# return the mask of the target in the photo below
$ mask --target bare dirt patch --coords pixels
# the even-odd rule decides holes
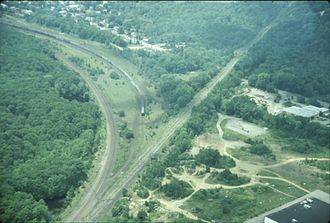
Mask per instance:
[[[250,138],[254,138],[254,137],[262,135],[266,133],[266,131],[265,129],[251,123],[248,123],[238,119],[229,119],[226,125],[227,128],[239,133]]]
[[[274,102],[275,98],[276,98],[276,94],[270,93],[256,88],[248,87],[247,87],[242,89],[243,93],[243,95],[246,95],[253,99],[257,104],[258,105],[266,106],[267,107],[267,111],[271,114],[276,114],[280,113],[285,106],[281,103],[278,103]]]

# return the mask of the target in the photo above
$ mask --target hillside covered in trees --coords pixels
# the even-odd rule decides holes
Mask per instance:
[[[113,44],[123,47],[123,51],[117,51],[118,55],[126,58],[139,67],[139,74],[151,80],[158,88],[157,92],[164,100],[164,107],[171,114],[175,113],[192,99],[196,92],[204,86],[211,78],[217,74],[222,66],[233,56],[234,50],[243,46],[251,40],[259,30],[275,18],[281,9],[287,5],[283,4],[272,4],[258,3],[251,5],[244,2],[238,2],[234,4],[219,3],[213,4],[178,2],[109,2],[103,4],[88,1],[79,3],[80,10],[62,15],[63,9],[71,10],[65,3],[51,5],[47,2],[37,2],[30,4],[7,3],[16,7],[32,10],[33,14],[25,14],[23,18],[29,21],[73,35],[83,39],[88,39],[103,43],[114,51]],[[132,50],[128,47],[133,44],[119,35],[135,36],[138,42],[146,41],[150,44],[164,44],[167,51],[160,51]],[[195,72],[200,75],[190,75]]]
[[[86,178],[95,150],[100,142],[100,138],[98,130],[101,123],[99,110],[90,98],[88,90],[84,83],[77,74],[69,70],[56,60],[53,51],[49,42],[35,38],[1,25],[0,39],[0,56],[1,60],[0,77],[0,143],[1,149],[0,178],[0,191],[1,195],[0,204],[0,222],[48,222],[48,210],[45,202],[57,200],[66,198],[66,202],[70,201],[74,191]]]
[[[325,2],[312,3],[294,4],[285,15],[281,17],[279,23],[270,30],[263,39],[250,50],[245,60],[241,61],[239,68],[249,80],[250,85],[272,92],[275,88],[300,94],[309,97],[313,97],[329,101],[330,97],[329,93],[330,79],[329,71],[330,69],[330,58],[329,54],[330,50],[330,44],[329,40],[330,32],[330,4]]]

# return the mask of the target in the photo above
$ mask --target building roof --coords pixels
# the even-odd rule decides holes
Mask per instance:
[[[303,109],[305,109],[317,112],[325,112],[329,111],[329,109],[322,107],[322,108],[310,105],[306,106],[304,106]]]
[[[293,107],[284,108],[283,111],[294,115],[303,117],[310,118],[315,116],[319,114],[319,111],[317,111],[309,109],[300,108],[296,106],[291,106]]]
[[[294,222],[301,223],[310,223],[314,222],[323,223],[328,223],[330,218],[330,205],[327,203],[313,197],[304,199],[303,201],[294,204],[286,208],[279,211],[266,216],[268,218],[280,223]]]

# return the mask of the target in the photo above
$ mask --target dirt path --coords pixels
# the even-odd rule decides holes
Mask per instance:
[[[286,160],[276,164],[270,165],[258,165],[252,164],[247,161],[242,161],[234,157],[227,152],[228,147],[233,148],[231,147],[243,146],[238,142],[228,141],[223,139],[223,131],[221,127],[221,122],[226,119],[237,119],[232,117],[219,114],[219,118],[217,122],[216,126],[218,130],[219,138],[219,146],[217,147],[222,155],[226,155],[234,159],[236,163],[236,167],[231,168],[231,172],[248,177],[251,179],[249,183],[237,186],[229,186],[221,184],[210,184],[205,182],[210,175],[210,173],[206,173],[202,178],[196,174],[200,171],[198,169],[192,173],[188,173],[186,167],[182,167],[183,171],[179,173],[175,173],[171,168],[168,168],[172,175],[178,179],[186,182],[190,184],[193,188],[194,192],[188,196],[182,199],[176,200],[171,201],[157,198],[167,209],[184,214],[187,217],[194,219],[196,219],[196,216],[190,212],[181,208],[183,204],[193,196],[197,192],[202,189],[213,189],[217,188],[230,189],[234,189],[247,187],[258,184],[264,186],[271,188],[271,189],[288,197],[297,198],[293,195],[289,194],[270,186],[265,183],[260,182],[260,179],[270,179],[282,181],[287,183],[306,193],[310,193],[310,191],[295,183],[289,180],[284,178],[278,174],[268,169],[288,164],[288,163],[302,161],[306,159],[299,157]],[[273,173],[276,177],[268,176],[263,176],[257,175],[260,170],[264,170]],[[329,158],[309,158],[307,159],[325,160],[330,160]]]
[[[262,29],[251,42],[241,49],[237,50],[238,53],[231,59],[218,75],[217,75],[199,92],[195,96],[187,106],[181,110],[177,117],[171,120],[166,127],[160,140],[147,148],[132,164],[125,174],[123,173],[116,173],[114,177],[111,178],[111,181],[107,181],[107,179],[101,178],[99,183],[94,183],[93,185],[98,188],[106,182],[110,184],[104,188],[107,189],[106,193],[100,194],[104,199],[99,202],[91,196],[88,196],[88,199],[83,199],[86,205],[68,219],[65,221],[90,221],[94,222],[99,220],[104,215],[120,196],[122,189],[129,186],[136,178],[138,174],[149,160],[150,155],[157,152],[165,145],[175,132],[178,129],[187,121],[190,116],[193,107],[198,105],[205,99],[215,86],[225,78],[232,70],[237,63],[251,47],[261,39],[270,29],[275,23],[276,19],[267,26]],[[41,33],[38,31],[34,30],[34,32],[38,32],[42,35],[52,36],[50,34]],[[110,160],[109,160],[103,165],[109,165]],[[55,39],[63,38],[55,35]],[[280,13],[278,17],[282,14]],[[22,27],[26,29],[25,26]],[[82,47],[78,45],[78,47]]]

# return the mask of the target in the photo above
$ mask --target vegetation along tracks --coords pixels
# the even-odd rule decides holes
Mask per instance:
[[[149,160],[150,155],[158,152],[173,135],[177,129],[179,129],[188,119],[191,113],[193,107],[201,103],[218,83],[222,81],[231,71],[244,54],[268,32],[278,19],[276,19],[261,30],[251,42],[247,44],[242,53],[236,54],[234,58],[231,59],[218,75],[213,78],[201,91],[197,93],[191,102],[184,108],[181,111],[177,116],[168,123],[163,133],[162,137],[159,141],[154,143],[145,150],[135,161],[130,167],[130,169],[126,172],[125,176],[119,173],[114,176],[113,181],[114,185],[109,187],[109,190],[103,195],[108,199],[103,202],[99,204],[85,217],[80,220],[87,221],[96,221],[106,213],[120,196],[123,189],[129,186],[136,178],[144,166]]]
[[[245,47],[243,52],[236,55],[228,63],[217,76],[212,79],[200,92],[196,94],[192,101],[184,108],[181,111],[177,116],[168,123],[164,131],[161,139],[150,146],[134,161],[125,174],[119,172],[114,175],[109,182],[107,189],[104,193],[99,195],[105,199],[92,204],[87,206],[81,211],[72,217],[64,220],[69,221],[97,221],[114,203],[116,199],[120,197],[122,189],[130,185],[136,178],[140,171],[149,160],[151,154],[159,151],[160,149],[176,131],[178,129],[187,121],[191,113],[193,107],[197,105],[204,100],[214,87],[228,75],[236,64],[247,51],[264,36],[274,23],[273,22],[261,30],[257,36]]]

